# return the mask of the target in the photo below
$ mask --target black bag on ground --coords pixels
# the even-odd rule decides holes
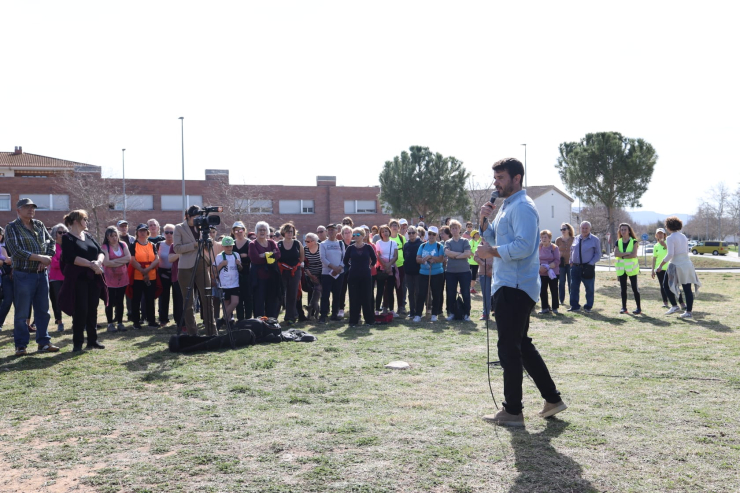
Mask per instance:
[[[178,337],[173,335],[169,341],[169,350],[172,352],[181,352],[183,353],[201,351],[212,351],[231,348],[231,342],[228,334],[223,334],[218,336],[195,336],[185,335]],[[232,334],[234,341],[236,347],[243,347],[255,344],[256,341],[254,333],[247,328],[242,330],[232,330]]]
[[[277,320],[273,318],[253,318],[249,319],[239,320],[235,325],[234,330],[243,330],[247,329],[253,332],[257,342],[280,342],[280,340],[276,341],[273,339],[276,338],[281,339],[281,328]]]
[[[465,315],[465,304],[460,294],[458,294],[455,302],[454,311],[454,320],[459,321],[463,320]]]

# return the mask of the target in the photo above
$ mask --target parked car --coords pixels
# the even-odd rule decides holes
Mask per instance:
[[[691,252],[695,255],[699,254],[702,255],[705,253],[711,253],[716,256],[717,255],[725,255],[729,252],[729,248],[725,242],[715,241],[706,241],[704,242],[698,242],[695,246],[691,248]]]

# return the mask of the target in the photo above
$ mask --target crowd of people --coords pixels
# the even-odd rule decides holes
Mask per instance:
[[[350,216],[335,224],[322,225],[299,240],[295,226],[289,222],[276,228],[261,220],[250,232],[242,221],[234,222],[228,235],[219,236],[215,227],[205,231],[193,220],[201,215],[200,206],[190,206],[182,223],[160,225],[156,219],[137,225],[131,235],[126,219],[106,229],[101,243],[87,232],[87,212],[75,209],[49,230],[34,217],[36,205],[27,197],[17,203],[18,218],[0,232],[3,300],[0,306],[0,329],[11,307],[15,306],[14,335],[17,355],[25,355],[33,332],[40,352],[58,352],[49,335],[50,303],[57,331],[63,332],[62,312],[72,316],[73,351],[105,348],[98,340],[97,323],[99,304],[103,301],[108,333],[159,327],[174,323],[182,333],[197,335],[196,313],[200,314],[206,335],[214,335],[220,326],[251,317],[276,317],[284,310],[283,324],[291,325],[315,318],[320,323],[347,319],[351,327],[404,316],[418,323],[422,317],[471,320],[471,294],[476,294],[476,281],[483,299],[482,321],[495,315],[493,294],[494,259],[479,254],[480,247],[491,245],[469,221],[466,225],[449,218],[440,227],[394,219],[380,226],[355,225]],[[568,311],[580,311],[580,283],[585,284],[585,311],[590,313],[594,303],[594,266],[601,257],[601,244],[585,221],[576,237],[572,225],[564,223],[554,243],[550,230],[539,231],[539,314],[557,313],[569,292]],[[688,256],[680,220],[671,217],[665,222],[671,236],[658,229],[652,275],[657,276],[667,313],[675,313],[679,302],[685,311],[682,317],[691,317],[693,299],[691,284],[700,285]],[[623,223],[614,249],[622,297],[622,313],[627,313],[627,283],[629,279],[637,307],[634,314],[642,313],[638,285],[637,243],[631,226]]]

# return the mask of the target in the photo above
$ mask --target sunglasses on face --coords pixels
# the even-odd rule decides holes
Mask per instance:
[[[428,233],[427,232],[428,236],[437,236],[437,233],[430,233],[432,232]]]
[[[566,228],[561,228],[560,231],[568,231],[568,229]]]
[[[417,233],[413,231],[409,231],[408,233],[409,235],[413,235],[417,234]]]
[[[170,234],[174,234],[174,231],[165,231],[164,234],[168,235]]]
[[[363,235],[359,234],[352,234],[352,237],[360,237]]]

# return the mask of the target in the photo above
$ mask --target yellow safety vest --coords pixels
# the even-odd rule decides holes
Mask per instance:
[[[621,276],[626,272],[628,276],[634,276],[639,274],[639,260],[636,258],[628,259],[622,258],[618,258],[616,262],[616,272],[617,276]],[[623,240],[620,238],[617,243],[621,253],[632,253],[636,241],[631,237],[626,249],[625,250]]]

